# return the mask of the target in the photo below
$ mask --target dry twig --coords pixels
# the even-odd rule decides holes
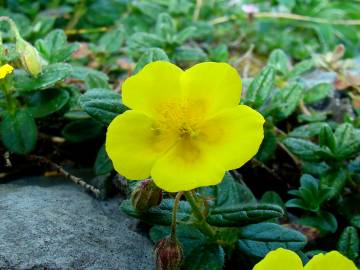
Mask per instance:
[[[65,177],[69,179],[76,184],[79,185],[87,190],[91,192],[98,198],[100,195],[101,191],[95,187],[89,184],[81,178],[78,177],[71,174],[64,169],[64,168],[48,159],[46,157],[34,155],[31,155],[27,158],[30,160],[36,161],[42,164],[44,164],[49,166],[56,170]]]

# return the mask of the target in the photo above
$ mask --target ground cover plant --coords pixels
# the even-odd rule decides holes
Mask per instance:
[[[64,175],[101,201],[120,194],[124,197],[118,210],[142,222],[144,232],[154,243],[155,260],[148,262],[158,269],[304,269],[357,269],[360,265],[359,242],[360,218],[360,1],[275,0],[271,1],[165,0],[96,0],[28,1],[8,0],[0,8],[0,135],[1,139],[0,184],[9,182],[23,175]],[[91,172],[81,178],[76,172],[91,167]]]

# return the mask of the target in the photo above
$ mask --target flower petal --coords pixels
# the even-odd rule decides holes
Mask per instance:
[[[319,254],[313,257],[307,264],[304,269],[305,270],[341,270],[358,270],[358,269],[352,261],[338,252],[337,251],[333,251],[326,254]]]
[[[303,269],[303,265],[301,260],[295,252],[280,248],[275,250],[268,253],[263,260],[261,260],[258,264],[257,263],[253,269],[254,270],[301,270]]]
[[[157,186],[168,192],[187,191],[198,187],[218,184],[224,176],[225,170],[210,158],[196,143],[190,139],[185,139],[178,142],[168,153],[157,160],[151,172],[151,175]]]
[[[147,65],[137,74],[128,78],[124,83],[122,87],[122,95],[123,103],[130,108],[144,113],[148,115],[153,116],[157,114],[156,110],[161,103],[172,103],[182,99],[182,93],[180,83],[180,78],[183,73],[183,71],[175,65],[168,62],[158,61],[157,62],[153,62]]]
[[[184,91],[185,97],[191,106],[194,107],[200,106],[206,108],[207,115],[211,115],[223,109],[238,105],[240,100],[242,86],[240,77],[235,68],[225,63],[206,62],[195,65],[184,72],[181,81]]]
[[[144,114],[135,111],[129,110],[115,118],[110,124],[107,131],[106,142],[105,146],[108,154],[113,163],[115,169],[122,175],[131,180],[139,180],[144,179],[150,176],[151,169],[156,159],[167,151],[174,143],[174,137],[168,133],[161,132],[154,128],[154,122]]]
[[[8,74],[12,73],[14,69],[11,65],[7,64],[3,65],[0,68],[0,79],[4,79]]]
[[[216,160],[227,170],[238,168],[251,159],[258,151],[264,136],[263,125],[265,121],[261,114],[247,106],[243,105],[239,105],[235,107],[222,112],[205,122],[201,128],[201,140],[205,143],[204,147],[209,154]]]

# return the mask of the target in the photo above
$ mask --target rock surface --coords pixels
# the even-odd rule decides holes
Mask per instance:
[[[5,184],[0,184],[0,269],[94,269],[109,270],[113,269],[128,270],[140,270],[154,269],[152,250],[152,244],[147,237],[131,229],[135,225],[135,221],[130,219],[119,211],[120,198],[104,201],[98,201],[87,194],[79,187],[66,180],[55,178],[33,177]]]

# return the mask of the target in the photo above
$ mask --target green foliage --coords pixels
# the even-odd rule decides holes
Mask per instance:
[[[35,146],[37,137],[37,130],[35,122],[33,118],[29,112],[23,109],[17,111],[13,113],[9,112],[5,112],[2,117],[3,118],[0,126],[1,136],[3,142],[6,147],[12,152],[18,154],[27,154],[32,151]]]
[[[250,225],[240,228],[239,233],[239,237],[240,239],[237,244],[238,249],[242,252],[250,256],[262,258],[270,251],[280,247],[297,251],[304,247],[306,243],[306,238],[302,234],[298,232],[281,226],[277,224],[269,223],[261,223],[257,224]]]
[[[78,120],[71,122],[65,126],[62,132],[65,139],[69,141],[69,142],[73,142],[75,143],[93,139],[100,136],[102,133],[103,129],[102,125],[98,122],[94,120],[90,119],[85,119],[81,120]]]
[[[49,89],[38,92],[30,93],[24,96],[26,100],[26,103],[28,110],[34,118],[40,118],[45,117],[53,113],[58,111],[64,107],[68,102],[70,97],[68,91],[61,89]]]
[[[40,39],[36,41],[36,46],[42,56],[50,63],[55,63],[62,62],[68,60],[74,51],[79,48],[78,44],[68,44],[66,35],[63,30],[57,29],[50,32],[44,39]]]
[[[254,79],[249,86],[246,93],[246,103],[250,106],[254,106],[255,108],[259,108],[265,101],[269,95],[269,94],[272,89],[274,81],[275,76],[275,72],[273,68],[269,66],[270,67],[265,67]]]
[[[105,150],[105,145],[103,145],[98,152],[98,154],[97,154],[94,166],[95,174],[98,175],[103,175],[109,173],[111,173],[113,169],[113,165]]]
[[[42,73],[35,77],[30,75],[21,64],[21,56],[17,50],[13,33],[6,23],[0,23],[1,38],[0,64],[10,63],[16,70],[0,82],[0,121],[1,149],[19,155],[64,153],[63,144],[53,143],[62,140],[95,150],[92,156],[81,157],[93,164],[94,173],[101,177],[113,176],[114,170],[103,144],[107,126],[115,117],[129,109],[122,103],[121,86],[126,78],[137,73],[149,63],[156,61],[169,61],[185,69],[201,61],[227,62],[235,67],[243,77],[242,103],[258,111],[265,117],[264,140],[254,160],[235,172],[227,173],[220,184],[196,189],[197,204],[205,217],[200,223],[186,200],[181,201],[177,214],[177,236],[183,246],[185,255],[183,269],[223,269],[235,265],[240,269],[251,269],[255,262],[271,250],[279,247],[288,248],[306,254],[309,249],[337,249],[351,259],[359,261],[359,243],[358,232],[360,228],[359,191],[360,180],[359,69],[360,29],[358,25],[342,25],[343,20],[359,20],[358,3],[354,1],[246,1],[239,3],[224,1],[157,0],[125,1],[94,0],[83,5],[78,1],[43,1],[39,2],[12,0],[4,2],[0,15],[11,17],[16,23],[23,38],[35,47],[41,57]],[[150,237],[155,242],[169,235],[173,211],[174,195],[164,194],[164,199],[159,206],[142,213],[136,211],[129,200],[124,200],[120,208],[127,214],[151,225]],[[303,234],[289,228],[294,224],[314,228],[319,232],[307,247]],[[244,12],[242,4],[252,4],[263,12],[259,15]],[[203,226],[206,222],[215,232],[210,238]],[[289,15],[289,19],[276,18],[279,11]],[[297,20],[302,16],[307,16],[305,21]],[[72,152],[64,160],[76,155]],[[236,257],[242,262],[237,266]]]
[[[329,198],[328,191],[320,188],[320,184],[318,179],[316,179],[310,175],[305,174],[301,177],[300,182],[301,186],[300,186],[299,190],[292,190],[288,193],[295,196],[299,198],[289,200],[286,204],[287,207],[294,207],[315,212],[319,211],[322,204]]]
[[[222,269],[224,265],[225,261],[225,253],[222,247],[216,244],[208,244],[206,245],[201,245],[196,248],[192,253],[188,255],[183,267],[184,269],[195,270],[209,270],[207,269],[215,270]]]
[[[320,83],[307,90],[304,95],[304,102],[307,103],[313,103],[321,100],[328,96],[330,94],[333,87],[331,84],[327,83]]]
[[[70,65],[61,63],[55,63],[57,64],[52,64],[45,67],[42,74],[35,78],[31,76],[24,72],[20,72],[16,73],[14,78],[15,84],[15,88],[21,91],[34,91],[48,88],[54,86],[56,83],[61,81],[70,76],[72,70]]]
[[[135,68],[133,73],[135,74],[141,70],[146,64],[157,61],[169,61],[169,59],[165,52],[162,49],[158,48],[149,48],[151,49],[147,49],[139,59],[139,60]]]
[[[350,259],[352,260],[356,260],[358,258],[359,254],[359,236],[357,232],[356,228],[350,226],[345,228],[341,235],[339,239],[337,248],[342,254],[346,256]]]
[[[121,104],[121,97],[119,94],[107,89],[100,89],[96,88],[88,91],[80,98],[79,102],[86,112],[95,119],[105,124],[109,124],[117,115],[122,113],[126,110],[125,106]]]

